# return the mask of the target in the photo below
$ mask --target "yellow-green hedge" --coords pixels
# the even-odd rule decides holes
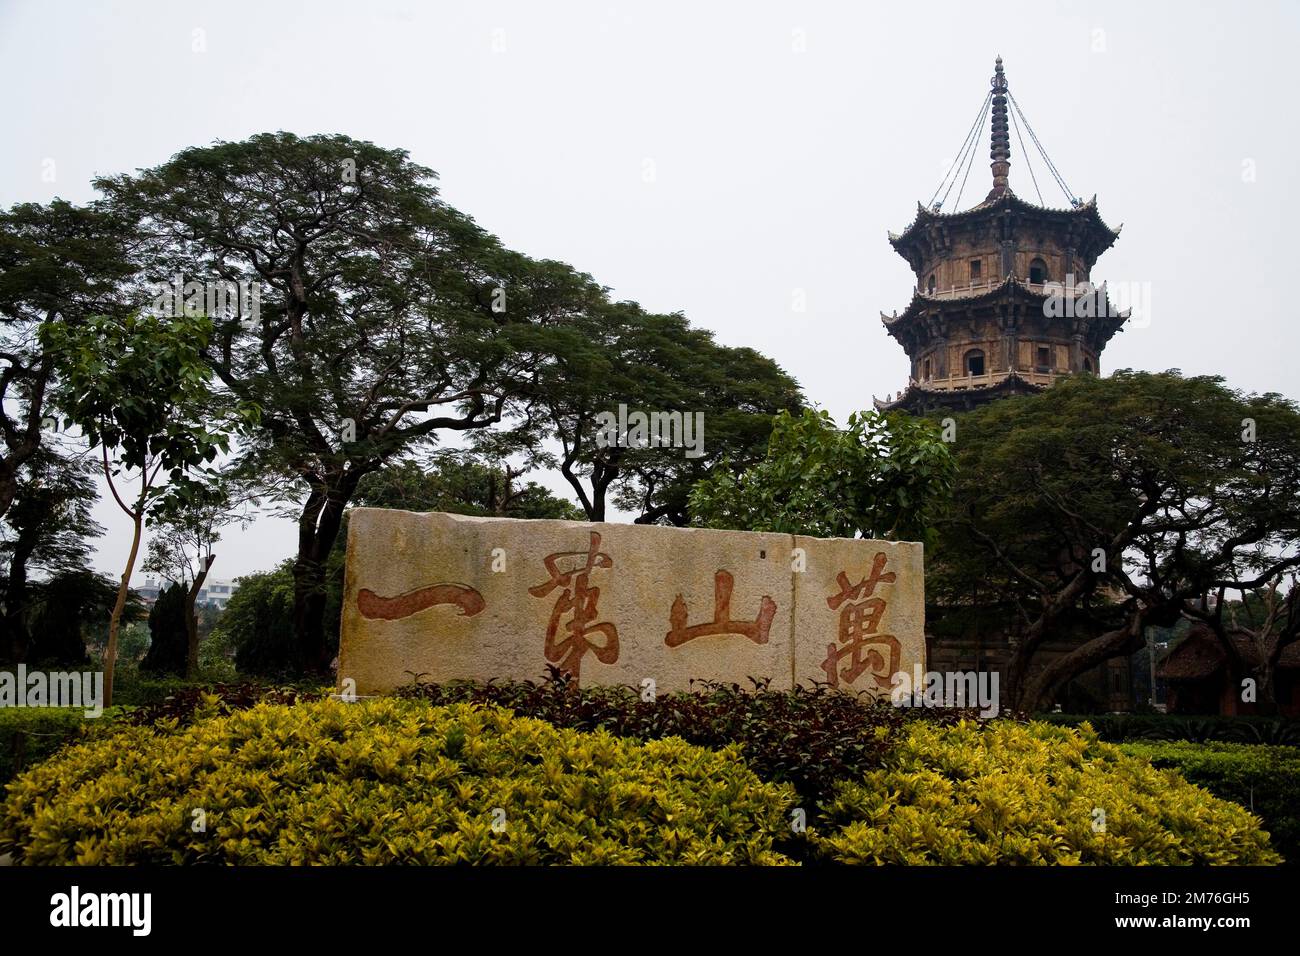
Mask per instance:
[[[111,737],[71,747],[12,782],[0,816],[0,852],[11,851],[20,864],[236,863],[279,864],[604,863],[769,864],[790,862],[772,847],[774,835],[788,835],[794,793],[788,786],[763,783],[746,767],[735,748],[712,752],[674,738],[642,744],[600,732],[581,733],[477,705],[434,706],[389,699],[353,704],[325,701],[287,706],[263,705],[186,727],[126,727]],[[206,812],[206,832],[195,832],[195,809]]]
[[[1154,769],[1147,761],[1123,754],[1118,747],[1100,742],[1087,724],[1078,729],[997,720],[981,727],[967,721],[947,728],[919,720],[912,724],[882,770],[869,772],[862,781],[840,783],[817,828],[809,831],[818,853],[828,859],[843,863],[940,864],[1270,864],[1280,862],[1254,815],[1189,783],[1172,771]]]

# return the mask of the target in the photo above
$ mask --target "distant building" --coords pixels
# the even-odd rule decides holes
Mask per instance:
[[[1209,627],[1199,624],[1192,627],[1188,634],[1158,665],[1156,673],[1166,681],[1168,689],[1168,709],[1170,713],[1212,715],[1249,715],[1257,712],[1257,702],[1243,702],[1240,677],[1249,677],[1260,661],[1259,652],[1253,642],[1241,636],[1234,636],[1233,643],[1243,671],[1239,678],[1233,678],[1227,653],[1222,642]],[[1300,644],[1290,644],[1282,653],[1274,672],[1273,689],[1278,712],[1285,716],[1300,716]]]
[[[220,580],[210,579],[205,582],[196,599],[196,607],[212,607],[223,611],[230,598],[239,586],[238,581]],[[160,596],[160,592],[172,582],[150,578],[135,590],[147,604],[152,604]]]

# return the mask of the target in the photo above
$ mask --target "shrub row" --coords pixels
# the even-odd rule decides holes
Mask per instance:
[[[171,688],[166,695],[131,709],[123,714],[123,719],[138,725],[148,725],[172,720],[179,725],[187,724],[198,717],[209,717],[251,707],[260,703],[292,704],[304,700],[317,700],[327,696],[324,690],[304,690],[290,686],[280,687],[248,682],[233,682],[202,685],[182,685]]]
[[[915,721],[882,767],[860,780],[839,783],[813,839],[820,854],[839,862],[883,864],[1267,864],[1281,862],[1255,818],[1246,809],[1215,797],[1177,776],[1098,740],[1092,730],[997,720],[980,726],[967,722],[945,727]]]
[[[2,707],[0,711],[0,787],[26,768],[46,758],[57,751],[63,744],[77,737],[86,723],[83,710],[77,709]]]
[[[351,705],[329,700],[290,706],[264,704],[179,727],[121,726],[112,736],[72,746],[11,784],[0,817],[0,852],[10,851],[19,864],[129,864],[164,863],[297,864],[574,863],[777,864],[791,862],[772,845],[786,831],[794,790],[758,780],[734,747],[715,752],[673,739],[640,744],[605,732],[585,734],[474,704],[432,708],[417,702],[386,699]]]
[[[556,672],[543,683],[526,682],[418,684],[401,690],[400,695],[438,705],[468,702],[501,706],[519,715],[540,718],[556,726],[584,730],[606,729],[615,735],[645,741],[677,736],[692,744],[716,748],[738,743],[749,765],[765,780],[792,784],[808,807],[829,796],[836,781],[879,767],[900,730],[915,718],[950,725],[975,711],[896,708],[887,702],[863,703],[853,696],[821,686],[774,692],[761,682],[750,692],[734,685],[697,681],[698,691],[661,694],[648,702],[630,687],[575,687]]]
[[[1199,716],[1152,714],[1082,715],[1060,714],[1042,714],[1035,718],[1052,723],[1075,726],[1085,722],[1090,724],[1102,740],[1118,743],[1141,740],[1182,740],[1194,742],[1216,741],[1276,745],[1300,745],[1300,718],[1249,716]]]
[[[252,707],[180,726],[171,718],[153,726],[120,724],[111,733],[70,746],[12,783],[0,812],[0,848],[21,863],[420,863],[683,863],[784,864],[808,858],[843,863],[1277,863],[1255,816],[1097,738],[1089,730],[1035,724],[911,721],[895,730],[878,767],[837,783],[821,807],[802,805],[791,785],[759,779],[734,744],[713,751],[673,737],[642,742],[601,729],[584,733],[481,704],[437,705],[391,698],[348,704],[332,700]],[[806,808],[807,833],[792,828],[792,810]]]
[[[85,735],[108,732],[118,721],[146,725],[170,721],[179,725],[188,723],[199,717],[208,717],[250,707],[263,702],[291,704],[300,700],[320,699],[327,693],[323,690],[277,687],[250,682],[215,683],[199,685],[170,680],[150,681],[148,693],[142,696],[150,702],[135,706],[117,705],[108,709],[98,718],[85,718],[82,709],[32,708],[0,708],[0,788],[25,768],[55,754],[60,747]]]
[[[1273,845],[1291,865],[1300,865],[1300,748],[1225,743],[1151,742],[1125,744],[1122,749],[1126,752],[1149,760],[1158,767],[1175,769],[1184,778],[1221,798],[1243,805],[1261,817]]]

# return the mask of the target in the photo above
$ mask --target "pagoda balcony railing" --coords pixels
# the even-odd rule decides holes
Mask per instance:
[[[915,291],[933,298],[954,298],[965,297],[987,293],[1004,282],[1004,278],[996,279],[991,278],[978,282],[973,281],[964,285],[953,285],[946,288],[924,289],[919,285],[915,287]]]
[[[914,292],[924,294],[932,298],[949,299],[968,297],[984,294],[1000,286],[1006,281],[1005,277],[997,278],[992,277],[979,281],[971,281],[966,284],[952,285],[946,288],[924,289],[919,285],[914,287]],[[1020,280],[1029,288],[1040,292],[1047,283],[1037,283],[1026,280]]]
[[[914,384],[929,390],[951,391],[988,387],[1000,383],[1009,377],[1010,372],[1005,370],[994,372],[988,372],[978,375],[956,375],[943,378],[931,378],[918,381],[913,380],[910,384]],[[1016,374],[1020,380],[1036,385],[1050,385],[1060,373],[1052,372],[1017,370]]]

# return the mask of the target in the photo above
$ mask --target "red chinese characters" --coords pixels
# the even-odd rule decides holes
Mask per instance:
[[[357,607],[360,614],[366,619],[395,620],[405,618],[437,605],[452,605],[458,608],[461,616],[472,616],[484,610],[485,602],[479,591],[464,584],[442,583],[417,589],[392,597],[384,597],[369,589],[360,589],[357,598]]]
[[[534,597],[543,597],[558,588],[563,592],[557,597],[549,620],[544,649],[545,658],[576,680],[579,676],[582,659],[590,650],[601,663],[610,664],[617,662],[619,651],[618,633],[615,625],[609,622],[593,623],[598,616],[599,587],[592,587],[589,580],[593,569],[609,569],[613,567],[613,558],[599,550],[601,534],[592,531],[588,551],[554,553],[544,558],[544,564],[550,576],[549,580],[528,589]],[[568,619],[563,628],[565,636],[560,638],[561,623],[567,614]],[[598,643],[591,640],[589,635],[600,635],[603,639]],[[584,558],[580,566],[570,559]],[[561,567],[561,561],[570,567]]]
[[[670,612],[670,629],[664,643],[669,647],[676,647],[698,637],[714,635],[732,635],[743,636],[757,644],[767,644],[769,637],[769,630],[776,611],[776,605],[770,596],[762,596],[758,615],[753,622],[737,622],[730,619],[730,605],[734,582],[733,576],[726,570],[718,570],[715,575],[714,597],[715,603],[713,621],[688,627],[688,609],[681,593],[676,596]]]
[[[840,591],[826,599],[830,610],[840,609],[837,643],[828,644],[827,657],[822,666],[831,687],[840,687],[840,681],[850,684],[869,670],[877,688],[890,688],[892,675],[898,670],[902,647],[894,635],[876,633],[887,607],[884,599],[873,596],[877,583],[893,583],[897,578],[895,572],[884,572],[888,557],[882,552],[875,555],[870,573],[855,585],[843,570],[836,577]],[[845,666],[839,666],[847,659]]]

